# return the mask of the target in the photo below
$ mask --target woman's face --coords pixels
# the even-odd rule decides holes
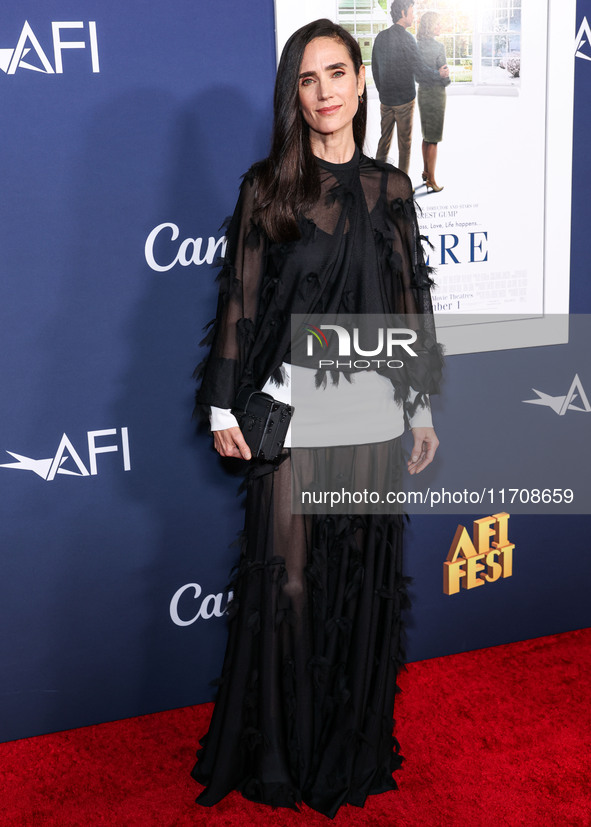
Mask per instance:
[[[358,76],[346,46],[339,39],[324,37],[314,38],[306,47],[300,67],[299,84],[299,96],[300,108],[305,120],[316,137],[352,132],[352,122],[358,108],[359,96],[363,92],[365,80],[365,67],[361,66]]]

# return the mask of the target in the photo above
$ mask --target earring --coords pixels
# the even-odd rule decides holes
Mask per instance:
[[[359,102],[360,104],[363,103],[364,99],[362,94],[359,94]]]

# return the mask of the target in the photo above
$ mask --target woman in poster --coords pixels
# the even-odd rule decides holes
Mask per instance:
[[[444,188],[436,183],[435,172],[438,144],[442,140],[446,100],[445,86],[451,82],[448,78],[437,84],[419,82],[418,101],[423,138],[422,149],[424,165],[422,176],[427,188],[437,192]],[[419,52],[427,66],[432,69],[438,69],[446,64],[445,46],[434,39],[440,34],[441,29],[440,16],[435,12],[426,12],[421,17],[417,33],[417,41]]]
[[[368,795],[397,788],[392,775],[402,761],[392,730],[396,674],[402,662],[401,616],[406,600],[402,563],[403,518],[398,514],[293,514],[291,506],[291,452],[288,439],[283,453],[274,461],[251,460],[246,477],[246,519],[230,610],[229,638],[213,717],[192,776],[205,787],[197,801],[211,807],[232,790],[269,805],[296,808],[302,802],[332,818],[345,803],[362,806]],[[292,363],[289,318],[295,312],[415,313],[432,330],[429,269],[424,264],[409,178],[402,172],[363,156],[366,117],[365,74],[359,46],[348,32],[328,20],[318,20],[295,32],[284,48],[276,80],[271,154],[247,173],[228,230],[217,315],[207,342],[212,346],[203,368],[197,403],[210,407],[215,447],[222,456],[250,459],[250,451],[230,411],[240,388],[252,385],[288,402],[292,373],[301,370],[315,393],[318,371]],[[405,413],[412,418],[414,442],[407,469],[416,474],[432,461],[438,442],[431,424],[427,395],[435,389],[434,372],[415,375],[411,387],[396,386],[376,371],[364,371],[364,396],[387,401],[371,426],[362,421],[364,442],[372,443],[393,473],[403,466],[401,443]],[[320,387],[342,399],[361,377],[358,373],[348,382],[324,376]],[[326,446],[332,446],[336,422],[318,422]],[[352,422],[344,450],[357,451],[359,423]],[[440,359],[435,340],[428,337],[437,367]]]

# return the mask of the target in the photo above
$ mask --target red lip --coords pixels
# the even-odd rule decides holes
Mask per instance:
[[[326,115],[331,114],[337,111],[341,108],[341,105],[337,105],[329,107],[328,107],[316,110],[319,114]]]

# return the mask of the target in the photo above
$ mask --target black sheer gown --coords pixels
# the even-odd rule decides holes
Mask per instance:
[[[240,559],[231,588],[229,638],[212,721],[192,774],[205,787],[196,801],[210,807],[235,788],[248,798],[275,806],[296,807],[301,801],[332,818],[345,802],[363,807],[367,795],[397,788],[392,774],[403,762],[393,732],[393,712],[397,673],[403,661],[401,614],[407,603],[402,565],[403,518],[398,515],[301,515],[291,511],[291,457],[288,449],[275,463],[251,462],[246,479],[246,519]],[[284,244],[269,243],[252,219],[257,168],[246,175],[237,207],[228,229],[228,246],[221,275],[218,313],[209,338],[211,350],[203,368],[198,404],[230,408],[241,384],[263,385],[271,375],[281,381],[280,366],[290,352],[290,313],[330,312],[397,312],[431,317],[430,276],[423,259],[409,178],[394,168],[373,161],[356,152],[351,162],[339,166],[319,161],[323,193],[314,208],[300,220],[301,240]],[[419,393],[414,404],[424,404],[425,395],[436,390],[438,351],[428,332],[423,344],[435,354],[428,371],[406,378]],[[400,438],[380,445],[394,487],[402,467]],[[395,387],[392,393],[403,399],[409,388]]]

